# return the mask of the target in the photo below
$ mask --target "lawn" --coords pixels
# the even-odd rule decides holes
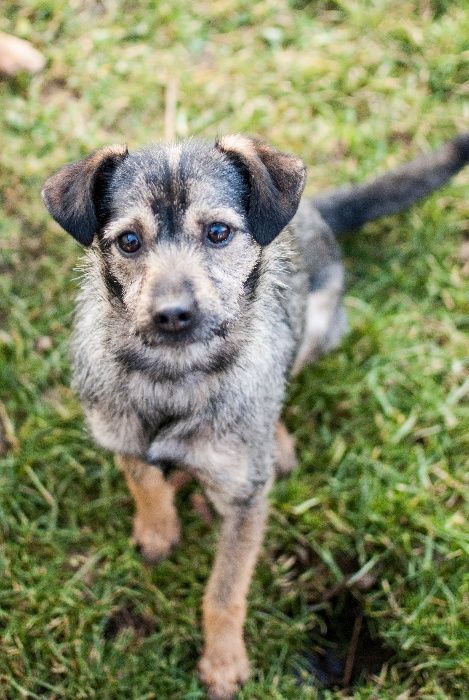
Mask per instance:
[[[0,698],[196,699],[205,697],[194,670],[201,648],[200,605],[215,546],[217,527],[206,523],[191,505],[192,485],[179,494],[184,540],[168,561],[156,567],[145,566],[129,543],[133,508],[111,456],[95,447],[85,432],[79,404],[69,387],[68,343],[80,250],[48,217],[39,198],[41,183],[53,170],[103,144],[125,142],[132,148],[165,138],[247,132],[303,157],[309,168],[307,192],[363,179],[438,145],[469,125],[469,10],[463,0],[259,0],[160,0],[3,0],[0,28],[29,40],[48,57],[44,72],[0,82],[0,515]],[[406,214],[377,222],[345,241],[350,332],[338,350],[304,372],[292,386],[284,418],[297,439],[300,468],[274,487],[266,542],[252,586],[246,636],[253,664],[253,678],[239,695],[246,700],[326,698],[466,698],[469,679],[468,600],[465,459],[468,453],[468,310],[468,171]]]

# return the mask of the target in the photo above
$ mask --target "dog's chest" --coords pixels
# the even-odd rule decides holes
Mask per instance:
[[[177,381],[156,381],[144,376],[137,377],[135,382],[129,381],[129,396],[132,409],[138,417],[146,443],[149,444],[158,438],[179,439],[187,440],[200,431],[202,426],[210,421],[214,397],[216,393],[215,382],[206,377],[200,378],[194,374]]]

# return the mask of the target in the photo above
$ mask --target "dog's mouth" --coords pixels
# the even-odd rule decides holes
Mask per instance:
[[[198,335],[199,335],[192,330],[186,329],[169,332],[162,331],[147,333],[145,335],[146,342],[154,347],[161,346],[168,346],[175,347],[189,345],[199,340]]]
[[[178,380],[192,372],[217,373],[224,370],[235,362],[239,353],[239,344],[230,331],[231,325],[226,322],[211,323],[190,332],[166,335],[157,332],[151,327],[139,327],[133,329],[133,337],[139,341],[137,345],[124,337],[115,352],[117,361],[130,371],[142,372],[154,378]]]
[[[200,343],[207,344],[216,338],[225,338],[227,333],[227,324],[212,319],[198,324],[196,327],[170,331],[157,330],[152,326],[147,326],[136,329],[136,334],[145,345],[154,349],[161,348],[172,348],[176,351],[179,348],[185,348]]]

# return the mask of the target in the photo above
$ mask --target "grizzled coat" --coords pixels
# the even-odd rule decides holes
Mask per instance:
[[[88,259],[78,303],[73,344],[74,381],[82,399],[91,433],[101,445],[115,452],[141,457],[166,468],[175,463],[191,471],[209,490],[214,500],[246,500],[271,477],[274,448],[274,429],[284,397],[285,385],[302,337],[309,276],[301,268],[298,245],[292,230],[286,227],[271,246],[263,247],[251,234],[245,208],[247,188],[246,176],[226,151],[190,141],[182,146],[156,147],[121,158],[106,191],[106,215]],[[189,340],[161,342],[154,338],[153,311],[167,300],[181,300],[186,294],[197,309],[199,321]],[[138,231],[146,245],[139,259],[128,259],[115,250],[115,235],[127,229]],[[230,244],[219,248],[204,243],[203,230],[213,220],[228,223],[233,233]],[[304,170],[299,160],[291,158],[296,168],[293,213],[302,190]]]
[[[165,473],[175,464],[196,476],[224,519],[217,558],[204,602],[205,651],[199,669],[213,697],[229,698],[249,673],[242,637],[246,594],[265,519],[265,498],[275,470],[286,471],[289,455],[279,418],[288,378],[337,343],[346,328],[342,305],[343,271],[335,235],[379,216],[397,211],[440,186],[469,160],[469,136],[458,137],[431,156],[422,157],[370,183],[354,188],[346,188],[300,203],[306,173],[301,160],[244,136],[229,136],[211,145],[193,141],[171,146],[155,146],[131,154],[119,146],[101,149],[82,161],[66,166],[46,182],[43,199],[54,218],[89,250],[77,306],[72,347],[74,384],[80,394],[90,431],[97,443],[119,455],[137,505],[135,532],[178,534],[170,494],[162,479],[156,482],[154,464]],[[158,521],[157,510],[168,514]]]

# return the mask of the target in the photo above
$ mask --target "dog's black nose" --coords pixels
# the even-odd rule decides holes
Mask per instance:
[[[157,311],[154,316],[154,322],[157,329],[164,332],[171,333],[176,333],[184,330],[188,330],[193,324],[194,320],[194,311],[190,307],[182,306],[176,306],[172,307],[166,307]]]

